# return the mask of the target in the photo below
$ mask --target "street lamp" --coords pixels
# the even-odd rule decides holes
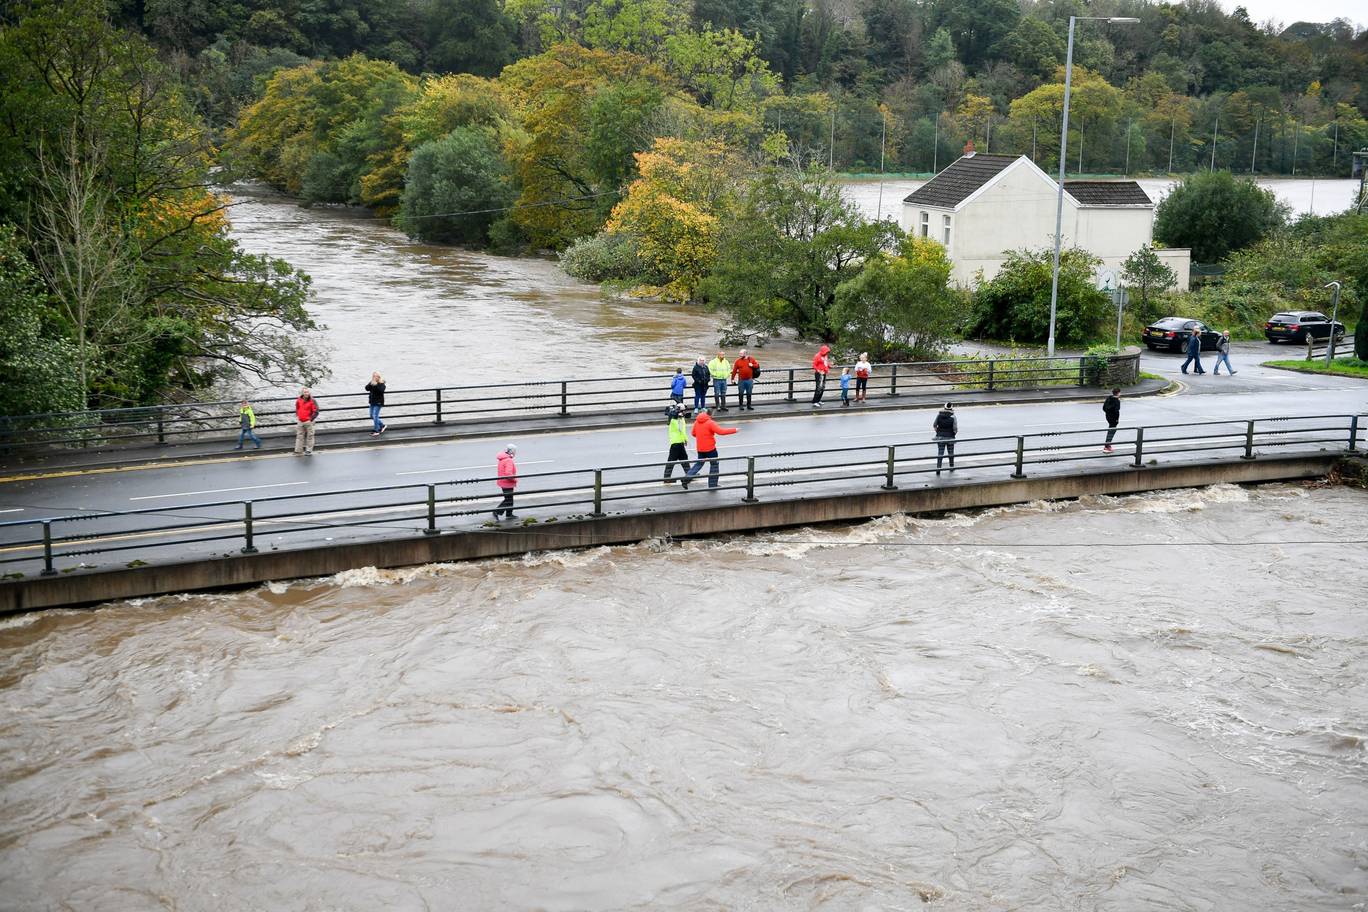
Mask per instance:
[[[1053,357],[1055,348],[1055,330],[1058,290],[1062,226],[1062,215],[1067,146],[1067,135],[1071,81],[1072,55],[1074,43],[1075,22],[1080,21],[1102,21],[1112,23],[1138,23],[1140,19],[1132,17],[1082,17],[1070,16],[1066,60],[1066,76],[1063,103],[1058,185],[1057,190],[1057,206],[1052,275],[1052,282],[1047,356]]]
[[[1333,305],[1330,332],[1327,342],[1326,359],[1326,365],[1327,369],[1331,367],[1335,348],[1335,329],[1337,318],[1338,305],[1341,291],[1341,282],[1333,281],[1324,286],[1324,288],[1333,288]]]

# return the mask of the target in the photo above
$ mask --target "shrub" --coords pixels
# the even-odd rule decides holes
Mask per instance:
[[[565,272],[574,277],[588,282],[635,282],[643,279],[645,265],[642,261],[635,241],[630,235],[615,233],[600,233],[576,240],[560,254],[560,263]]]
[[[1289,210],[1272,192],[1247,179],[1237,179],[1228,171],[1191,174],[1182,180],[1160,203],[1156,210],[1154,234],[1156,240],[1167,246],[1191,248],[1194,262],[1211,263],[1221,261],[1232,252],[1251,245],[1285,224]]]
[[[458,127],[442,139],[420,145],[410,158],[400,209],[396,221],[399,227],[411,236],[438,242],[484,245],[493,224],[513,202],[516,195],[511,185],[509,169],[490,131],[481,127]]]
[[[969,331],[978,337],[1043,344],[1048,337],[1053,251],[1049,249],[1011,251],[1000,272],[991,280],[980,284],[973,294],[973,305]],[[1081,344],[1097,336],[1113,310],[1109,295],[1093,287],[1093,271],[1100,261],[1080,248],[1069,248],[1061,252],[1059,289],[1056,312],[1056,341],[1062,344]]]

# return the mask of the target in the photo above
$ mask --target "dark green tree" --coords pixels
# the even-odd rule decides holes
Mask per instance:
[[[1029,343],[1044,343],[1048,336],[1053,254],[1051,247],[1034,250],[1011,251],[998,274],[988,281],[981,282],[973,294],[970,333],[980,338]],[[1112,311],[1110,297],[1094,286],[1093,272],[1100,261],[1082,248],[1066,248],[1061,253],[1055,336],[1060,344],[1081,345],[1095,336]]]
[[[489,228],[515,200],[516,194],[510,182],[510,170],[489,130],[478,127],[458,127],[444,138],[419,146],[411,156],[397,222],[400,228],[412,236],[435,241],[479,246],[487,242]]]
[[[1147,244],[1135,251],[1123,264],[1122,278],[1128,287],[1140,292],[1139,312],[1147,321],[1150,317],[1149,310],[1149,300],[1151,295],[1160,294],[1177,284],[1177,277],[1173,270],[1163,263],[1155,252],[1152,246]]]
[[[1211,263],[1223,260],[1232,252],[1253,244],[1285,224],[1289,210],[1272,191],[1259,186],[1251,180],[1235,178],[1228,170],[1189,175],[1181,180],[1157,207],[1154,232],[1155,239],[1167,246],[1191,248],[1193,262]]]

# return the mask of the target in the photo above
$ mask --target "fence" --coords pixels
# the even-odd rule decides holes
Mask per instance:
[[[481,420],[628,412],[660,406],[668,400],[672,375],[638,375],[633,376],[499,383],[388,391],[382,420],[389,426],[439,426]],[[55,447],[97,447],[161,443],[210,436],[232,437],[239,430],[238,401],[216,401],[170,405],[0,417],[0,451],[22,452]],[[1092,385],[1106,360],[1083,356],[1073,358],[981,359],[877,364],[869,382],[869,395],[895,397],[912,392],[1025,389],[1045,386]],[[804,401],[811,397],[813,377],[810,368],[764,368],[752,391],[757,408]],[[370,429],[366,392],[321,396],[318,429]],[[254,402],[258,433],[289,433],[295,427],[294,398],[271,398]],[[826,403],[839,398],[839,367],[827,383]],[[736,402],[737,386],[729,381],[729,404]],[[692,396],[692,386],[686,388],[686,401]]]
[[[1331,359],[1356,357],[1353,337],[1347,338],[1342,333],[1337,336],[1324,338],[1308,336],[1306,343],[1306,360],[1311,361],[1324,358],[1329,349]]]
[[[969,470],[1019,478],[1053,468],[1102,462],[1139,469],[1174,457],[1215,456],[1253,460],[1264,454],[1298,451],[1356,452],[1368,415],[1338,415],[1171,424],[1119,429],[1113,453],[1102,453],[1099,430],[958,439],[941,466],[938,443],[929,440],[721,458],[715,461],[717,492],[699,491],[709,480],[706,471],[693,479],[693,487],[661,489],[663,462],[532,473],[520,476],[516,508],[527,522],[545,523],[624,512],[676,508],[725,503],[727,496],[748,504],[795,489],[853,493],[875,486],[887,492],[945,471]],[[228,551],[255,554],[261,535],[282,539],[326,532],[325,540],[362,540],[384,534],[428,534],[481,528],[472,522],[490,513],[501,498],[492,476],[482,475],[431,482],[192,504],[179,507],[93,512],[0,523],[0,565],[40,565],[42,575],[55,574],[58,560],[137,552],[149,557],[185,558],[191,548],[207,559]]]

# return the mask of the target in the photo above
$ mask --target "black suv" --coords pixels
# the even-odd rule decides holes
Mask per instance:
[[[1304,344],[1308,337],[1328,338],[1333,330],[1336,341],[1342,339],[1345,333],[1345,325],[1337,321],[1332,321],[1322,313],[1309,311],[1276,312],[1265,325],[1265,335],[1271,344],[1282,341]]]
[[[1208,328],[1199,321],[1187,318],[1175,317],[1166,317],[1147,326],[1142,333],[1142,340],[1151,351],[1162,348],[1172,351],[1182,352],[1186,350],[1187,341],[1193,330],[1201,333],[1201,348],[1208,351],[1215,350],[1222,334]]]

